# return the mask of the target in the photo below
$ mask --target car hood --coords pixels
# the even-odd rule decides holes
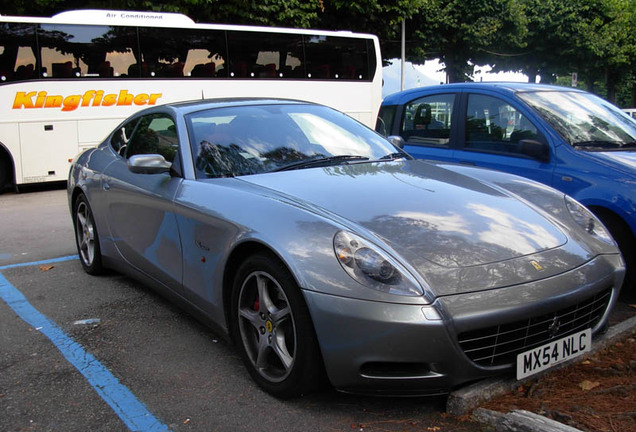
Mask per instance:
[[[615,151],[613,152],[589,152],[588,154],[592,157],[599,159],[605,163],[609,163],[612,168],[631,174],[633,177],[636,170],[636,151]]]
[[[422,258],[432,263],[449,268],[459,268],[503,261],[558,247],[567,242],[567,238],[560,230],[533,207],[499,188],[445,168],[418,161],[365,163],[246,176],[242,180],[268,189],[270,194],[279,195],[311,211],[322,213],[364,236],[375,236],[417,268],[422,266]]]

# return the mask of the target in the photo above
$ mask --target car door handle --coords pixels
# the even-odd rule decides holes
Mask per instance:
[[[103,185],[103,189],[106,191],[110,190],[110,184],[108,182],[104,182]]]

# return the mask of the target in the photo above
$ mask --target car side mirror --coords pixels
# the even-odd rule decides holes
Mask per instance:
[[[519,141],[520,149],[521,153],[534,159],[536,159],[542,162],[548,162],[550,158],[548,145],[542,142],[536,140],[528,139],[523,139]]]
[[[131,156],[128,160],[128,167],[131,172],[139,174],[158,174],[170,172],[172,165],[169,161],[168,163],[163,156],[158,154],[142,154]]]
[[[405,141],[401,136],[395,135],[391,135],[386,139],[394,145],[401,149],[403,149],[405,145]]]

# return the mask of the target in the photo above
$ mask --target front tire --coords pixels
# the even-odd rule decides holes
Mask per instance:
[[[623,256],[626,266],[626,273],[623,285],[623,293],[631,298],[636,297],[636,240],[629,226],[618,216],[611,212],[600,209],[594,209],[596,215],[606,227],[616,242]]]
[[[74,205],[73,217],[74,223],[76,244],[81,264],[84,269],[88,274],[95,275],[103,273],[102,260],[98,234],[91,208],[85,195],[81,194],[77,198]]]
[[[299,288],[291,274],[280,260],[270,254],[260,253],[248,258],[238,269],[233,285],[231,326],[233,338],[241,353],[244,362],[252,378],[267,392],[279,398],[296,397],[314,390],[322,377],[322,362],[310,315]]]

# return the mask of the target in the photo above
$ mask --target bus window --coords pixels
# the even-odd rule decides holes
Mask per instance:
[[[367,41],[363,39],[317,35],[305,37],[305,49],[308,77],[316,79],[368,80],[372,79],[370,71],[375,69],[375,64],[370,65],[367,47]]]
[[[154,28],[139,28],[139,35],[143,63],[142,76],[159,77],[200,77],[210,78],[218,76],[228,76],[223,74],[226,55],[226,45],[224,32],[216,30],[197,30]]]
[[[302,60],[303,55],[302,36],[294,34],[257,32],[250,32],[228,31],[228,47],[230,58],[230,77],[235,78],[302,78],[305,72]]]
[[[27,24],[0,23],[0,82],[32,79],[37,77],[36,66],[36,58],[34,53],[35,41],[35,25]]]
[[[114,128],[136,111],[149,106],[185,100],[214,97],[263,97],[298,98],[336,108],[369,126],[374,126],[381,100],[382,78],[380,71],[381,56],[378,38],[372,35],[316,30],[254,27],[241,25],[198,24],[184,15],[152,12],[129,12],[97,10],[66,11],[50,18],[0,16],[0,100],[5,101],[0,132],[0,192],[9,185],[66,180],[70,161],[82,150],[99,145]],[[125,128],[110,137],[114,151],[125,152],[131,132]],[[164,129],[161,139],[173,139],[172,129]]]
[[[73,78],[94,77],[98,78],[127,77],[132,66],[132,76],[139,76],[135,68],[136,58],[134,51],[136,44],[135,30],[124,27],[70,25],[50,25],[42,24],[38,32],[42,61],[42,76],[52,78]]]

